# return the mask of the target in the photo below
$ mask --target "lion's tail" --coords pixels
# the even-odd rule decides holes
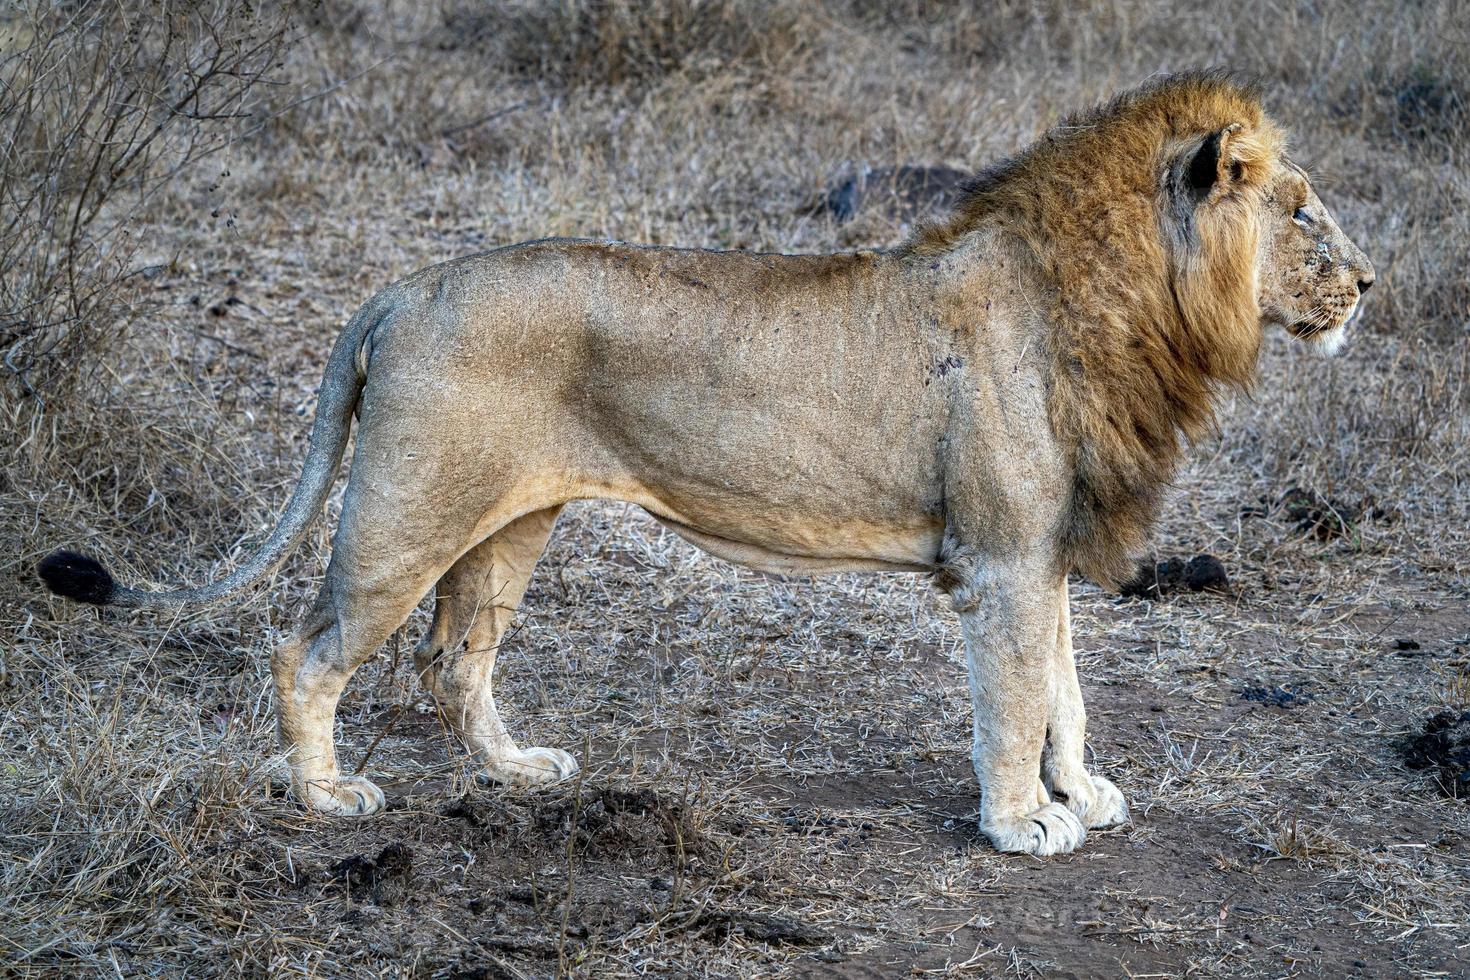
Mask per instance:
[[[280,564],[300,543],[327,498],[348,443],[351,421],[365,380],[373,330],[383,318],[372,301],[354,316],[337,340],[325,369],[302,475],[279,522],[257,552],[230,575],[204,586],[166,591],[150,591],[121,586],[97,560],[72,551],[55,551],[38,564],[38,573],[49,591],[79,602],[132,608],[175,607],[214,602],[245,590]]]

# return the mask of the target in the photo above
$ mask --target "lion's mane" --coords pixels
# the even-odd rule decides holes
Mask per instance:
[[[1223,72],[1168,76],[1092,110],[1066,118],[1029,149],[976,175],[949,219],[920,229],[905,248],[916,254],[943,254],[979,226],[1002,227],[1027,244],[1048,298],[1054,368],[1048,402],[1052,425],[1073,457],[1074,485],[1066,519],[1057,531],[1062,559],[1098,582],[1112,583],[1129,574],[1186,443],[1212,428],[1214,400],[1222,388],[1248,385],[1254,375],[1261,335],[1255,268],[1263,184],[1283,146],[1282,133],[1264,114],[1257,92]],[[1183,213],[1171,203],[1167,182],[1172,162],[1231,126],[1229,191],[1207,207]]]

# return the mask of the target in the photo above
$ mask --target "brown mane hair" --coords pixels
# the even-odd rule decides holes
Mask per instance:
[[[1074,473],[1070,507],[1057,536],[1062,561],[1106,586],[1128,576],[1186,443],[1211,428],[1215,396],[1226,386],[1247,386],[1254,377],[1261,335],[1255,268],[1263,185],[1282,150],[1282,134],[1265,115],[1256,91],[1221,72],[1202,72],[1158,78],[1097,108],[1067,118],[1025,151],[978,174],[948,220],[920,229],[903,249],[913,254],[943,254],[979,228],[1002,228],[1024,243],[1054,300],[1049,312],[1052,373],[1048,399],[1051,426],[1072,455]],[[1182,171],[1196,155],[1206,156],[1214,139],[1221,178],[1197,202],[1180,193]]]

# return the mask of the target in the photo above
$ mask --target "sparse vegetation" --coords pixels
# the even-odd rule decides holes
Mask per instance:
[[[1470,807],[1400,761],[1400,748],[1439,709],[1464,710],[1470,595],[1470,28],[1454,0],[1415,3],[1016,3],[568,0],[488,5],[328,0],[251,7],[209,0],[11,5],[0,17],[0,645],[0,972],[22,976],[209,973],[446,976],[1002,973],[1465,973],[1470,932]],[[221,573],[263,537],[295,481],[321,366],[338,327],[372,291],[420,266],[502,243],[562,233],[690,245],[812,251],[898,243],[911,213],[867,208],[840,225],[810,204],[861,167],[978,167],[1019,147],[1062,114],[1156,72],[1208,64],[1256,73],[1338,220],[1376,262],[1380,279],[1342,357],[1326,363],[1275,337],[1257,391],[1225,411],[1220,435],[1197,448],[1156,536],[1161,554],[1218,556],[1231,588],[1128,603],[1079,583],[1074,621],[1098,759],[1131,798],[1136,822],[1044,867],[992,853],[975,832],[965,684],[954,617],[911,577],[767,580],[701,555],[622,505],[585,504],[564,516],[502,661],[501,701],[516,732],[585,755],[581,781],[529,796],[476,786],[415,685],[408,651],[422,614],[355,679],[342,708],[345,761],[388,777],[390,813],[356,825],[317,819],[285,800],[273,741],[267,655],[320,576],[330,521],[263,593],[241,606],[162,617],[78,608],[44,597],[31,569],[52,546],[80,545],[135,581],[198,581]],[[1243,691],[1310,692],[1310,699],[1246,698]]]
[[[0,237],[0,344],[11,381],[32,397],[77,378],[75,371],[96,367],[130,321],[131,278],[157,276],[162,265],[139,264],[136,224],[146,215],[150,200],[189,167],[218,152],[237,132],[236,123],[260,112],[258,94],[286,41],[286,22],[227,4],[202,2],[164,5],[92,3],[73,6],[20,3],[0,21],[6,34],[0,54],[6,97],[0,104],[0,136],[4,149],[0,191],[7,215]]]

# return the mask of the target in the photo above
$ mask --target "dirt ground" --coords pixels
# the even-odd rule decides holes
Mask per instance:
[[[304,5],[265,124],[178,177],[139,214],[132,316],[84,379],[45,403],[4,388],[6,463],[0,488],[0,973],[17,976],[260,975],[436,977],[663,976],[1470,976],[1470,800],[1447,795],[1448,775],[1405,765],[1405,748],[1437,711],[1470,708],[1470,280],[1470,93],[1464,13],[1456,4],[1239,4],[1224,23],[1208,7],[1124,1],[1083,5],[661,3],[637,5]],[[1154,537],[1156,558],[1219,557],[1227,587],[1127,599],[1075,581],[1073,620],[1094,765],[1129,797],[1132,824],[1092,834],[1076,854],[1048,859],[997,855],[977,833],[978,795],[968,759],[970,710],[956,617],[917,576],[761,577],[696,551],[627,505],[588,501],[564,512],[499,662],[498,701],[519,741],[568,749],[584,764],[576,781],[529,793],[479,785],[414,681],[411,654],[427,604],[352,682],[338,718],[343,768],[368,773],[388,792],[388,812],[360,822],[320,819],[289,800],[274,739],[267,655],[318,585],[339,501],[270,584],[236,606],[163,615],[77,608],[42,595],[33,563],[62,544],[98,555],[124,579],[161,585],[217,578],[262,540],[294,484],[323,362],[339,325],[377,288],[425,264],[548,233],[803,252],[896,244],[911,230],[912,202],[872,199],[842,223],[820,203],[861,167],[977,167],[1019,147],[1067,111],[1163,70],[1221,62],[1256,72],[1328,204],[1377,264],[1380,280],[1342,356],[1327,362],[1271,337],[1256,390],[1225,401],[1218,434],[1193,448]]]
[[[967,697],[954,626],[940,605],[910,580],[806,584],[730,573],[621,507],[596,506],[568,519],[529,596],[530,620],[504,670],[524,730],[555,745],[580,746],[588,767],[577,784],[525,795],[470,788],[442,772],[455,753],[435,721],[386,675],[352,705],[343,731],[388,784],[390,814],[346,833],[281,808],[270,835],[292,852],[295,877],[277,860],[270,891],[293,889],[330,924],[374,926],[355,954],[362,965],[402,964],[411,955],[425,975],[548,975],[562,956],[591,973],[638,970],[642,962],[689,973],[863,977],[959,973],[1059,976],[1298,975],[1462,975],[1470,965],[1465,933],[1470,814],[1400,762],[1398,744],[1423,716],[1425,672],[1464,665],[1470,625],[1462,599],[1410,581],[1380,589],[1370,602],[1304,602],[1295,585],[1249,576],[1241,597],[1189,597],[1165,604],[1130,602],[1084,590],[1075,627],[1087,641],[1082,666],[1096,763],[1130,795],[1133,825],[1092,834],[1080,853],[1056,861],[997,856],[976,833],[977,802],[966,758]],[[337,861],[407,847],[403,871],[344,884]],[[603,623],[612,594],[644,610]],[[1296,694],[1285,706],[1245,696],[1272,687]],[[570,649],[562,630],[608,638]],[[859,619],[861,629],[836,625],[828,616]]]

